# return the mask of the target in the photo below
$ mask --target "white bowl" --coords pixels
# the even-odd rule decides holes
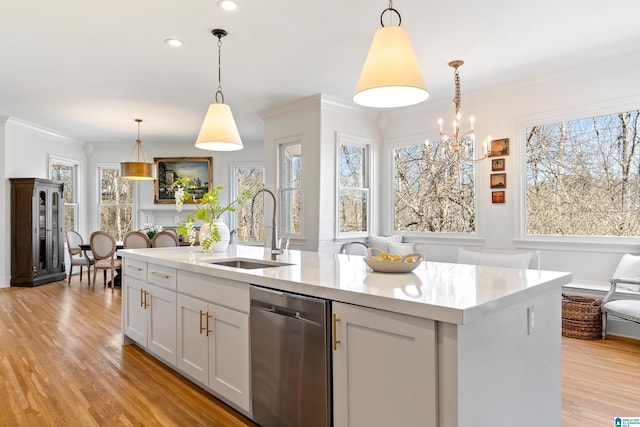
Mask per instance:
[[[369,248],[368,252],[369,255],[363,259],[367,266],[373,270],[373,271],[387,273],[407,273],[413,271],[420,263],[423,257],[418,253],[413,253],[402,256],[400,260],[396,261],[384,260],[375,260],[372,258],[384,252],[377,248]],[[406,262],[410,259],[414,262]]]

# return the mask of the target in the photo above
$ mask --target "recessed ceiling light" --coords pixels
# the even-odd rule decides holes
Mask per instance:
[[[238,7],[238,2],[234,0],[219,0],[217,3],[218,7],[226,11],[236,11]]]
[[[173,47],[179,47],[183,45],[182,41],[177,39],[172,39],[170,38],[165,40],[165,43]]]

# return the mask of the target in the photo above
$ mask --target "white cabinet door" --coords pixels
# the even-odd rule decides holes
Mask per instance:
[[[335,427],[415,426],[428,427],[437,425],[436,401],[437,383],[435,325],[433,321],[389,312],[334,302],[332,306],[335,335],[333,340],[339,340],[333,353],[333,381],[334,423]]]
[[[176,312],[176,292],[147,284],[148,289],[146,297],[147,301],[147,346],[150,351],[173,366],[175,366],[177,361],[176,350]]]
[[[211,318],[208,318],[209,324],[209,328],[207,329],[207,314],[208,304],[198,299],[182,294],[178,294],[177,299],[177,324],[178,328],[177,333],[177,367],[195,380],[205,385],[208,385],[208,368],[209,364],[208,355],[208,334],[207,330],[211,330]]]
[[[124,281],[124,293],[123,322],[125,335],[144,347],[147,347],[147,316],[145,308],[145,293],[147,290],[147,283],[129,276],[125,276]]]
[[[242,408],[250,412],[250,390],[249,337],[249,315],[210,303],[207,311],[211,314],[209,340],[209,387]]]

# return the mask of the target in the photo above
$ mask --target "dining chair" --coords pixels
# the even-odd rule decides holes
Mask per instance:
[[[121,269],[122,265],[122,261],[116,258],[115,253],[117,248],[116,241],[110,234],[102,231],[94,231],[90,237],[90,245],[94,260],[94,272],[93,277],[94,285],[95,287],[96,274],[99,269],[103,270],[104,284],[105,288],[107,286],[106,275],[107,270],[111,271],[111,282],[112,292],[113,292],[116,269]]]
[[[179,246],[179,242],[176,233],[168,230],[164,230],[155,234],[152,240],[152,247],[156,248],[163,247],[175,247]]]
[[[140,231],[131,231],[126,233],[123,239],[123,249],[151,248],[151,241],[148,236],[144,233]]]
[[[80,267],[80,281],[82,281],[83,267],[87,267],[88,284],[91,285],[91,279],[90,266],[94,264],[94,259],[88,255],[86,251],[82,250],[80,247],[84,242],[82,236],[77,232],[73,230],[67,230],[66,233],[67,246],[70,260],[70,265],[68,279],[68,285],[69,287],[73,268],[76,265]]]
[[[366,256],[368,253],[368,246],[366,243],[359,241],[348,241],[342,245],[340,250],[340,254],[355,255],[361,255]]]
[[[640,324],[640,256],[636,256],[631,254],[625,254],[621,259],[610,281],[610,289],[602,303],[602,338],[605,339],[607,331],[607,318],[609,314],[615,317]]]

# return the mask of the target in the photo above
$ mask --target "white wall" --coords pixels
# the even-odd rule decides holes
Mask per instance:
[[[333,250],[335,233],[336,133],[340,132],[371,139],[374,143],[379,139],[373,123],[373,115],[366,110],[358,108],[324,94],[315,94],[287,104],[273,107],[259,114],[264,124],[265,134],[264,154],[268,188],[277,188],[277,171],[278,147],[280,143],[299,138],[302,145],[302,173],[303,199],[302,238],[291,241],[290,248],[310,250]]]
[[[0,259],[0,287],[8,287],[10,283],[10,182],[9,177],[28,177],[49,178],[49,157],[54,156],[77,161],[79,165],[79,202],[81,206],[78,231],[86,238],[93,231],[97,229],[97,210],[98,194],[96,166],[100,164],[118,165],[129,152],[135,141],[96,144],[72,139],[57,133],[13,117],[5,118],[0,116],[0,176],[4,177],[4,186],[0,187],[0,200],[4,201],[0,214],[0,223],[4,232],[3,249]],[[244,142],[244,149],[236,152],[213,152],[196,149],[191,141],[179,147],[172,145],[144,141],[145,146],[151,157],[213,157],[213,184],[223,184],[225,188],[221,195],[221,201],[229,201],[230,163],[242,161],[255,162],[262,161],[263,149],[262,141]],[[140,209],[176,211],[174,205],[154,205],[153,200],[154,187],[152,182],[138,182],[138,201]],[[138,218],[140,227],[145,218]],[[194,208],[187,206],[184,211]]]
[[[289,247],[293,249],[316,250],[318,240],[318,225],[319,219],[317,195],[319,194],[320,158],[320,95],[315,95],[281,106],[276,106],[259,114],[264,124],[264,151],[265,173],[265,187],[274,191],[278,188],[277,164],[279,147],[281,143],[299,140],[302,146],[302,185],[304,189],[302,204],[303,217],[301,237],[291,240]],[[272,220],[271,216],[272,208],[265,205],[266,217],[263,224],[270,224]],[[269,235],[270,231],[265,230],[265,236]]]
[[[77,160],[82,166],[86,161],[82,141],[75,140],[26,122],[10,117],[2,127],[1,123],[0,128],[4,142],[2,153],[3,158],[2,175],[5,179],[4,194],[0,194],[4,202],[1,217],[5,238],[2,243],[3,247],[0,264],[0,287],[9,287],[10,279],[11,256],[10,249],[10,182],[8,178],[19,177],[26,177],[49,178],[49,157],[54,156]],[[86,187],[82,187],[87,171],[81,167],[79,171],[80,175],[80,197],[86,199]],[[81,224],[86,224],[86,218],[81,211],[79,220]]]
[[[216,152],[199,149],[190,141],[178,146],[155,141],[142,141],[150,157],[155,158],[196,157],[210,157],[214,160],[212,164],[213,174],[213,185],[225,185],[220,197],[222,202],[229,202],[230,188],[229,182],[231,172],[230,167],[231,162],[257,162],[262,161],[263,149],[262,141],[243,141],[244,147],[241,151],[223,152]],[[91,194],[87,205],[90,231],[98,228],[97,195],[97,166],[101,164],[119,165],[136,141],[128,143],[94,144],[92,155],[87,166],[92,172],[88,178],[88,185],[91,190]],[[153,219],[149,216],[158,212],[175,213],[175,204],[154,204],[154,181],[136,181],[138,209],[144,212],[136,217],[136,228],[141,228],[144,223]],[[194,205],[184,205],[184,217],[187,212],[194,209]]]
[[[506,159],[507,187],[505,204],[491,204],[489,187],[490,161],[484,161],[478,165],[478,236],[461,239],[446,237],[406,237],[428,246],[428,260],[455,262],[458,246],[472,246],[500,250],[541,250],[542,269],[570,271],[576,281],[606,283],[623,252],[640,252],[640,238],[630,239],[625,243],[610,242],[555,242],[548,239],[531,240],[522,235],[521,224],[522,195],[521,178],[522,127],[528,123],[614,112],[620,109],[640,109],[640,89],[636,74],[640,53],[629,55],[544,76],[533,82],[515,82],[510,86],[462,94],[462,113],[476,116],[476,134],[479,141],[488,136],[510,139],[510,154]],[[154,141],[143,141],[151,157],[214,157],[214,183],[223,183],[228,191],[229,163],[235,161],[264,161],[266,170],[266,188],[277,189],[277,143],[283,139],[300,136],[303,146],[303,172],[304,198],[303,239],[291,242],[291,248],[315,250],[334,249],[333,238],[335,227],[335,133],[341,132],[375,140],[374,171],[377,188],[374,195],[375,222],[372,231],[382,235],[390,232],[391,178],[386,156],[391,142],[409,138],[437,138],[437,118],[451,121],[453,114],[450,94],[435,95],[421,106],[380,113],[376,110],[355,108],[350,102],[340,102],[326,95],[313,95],[283,106],[276,106],[260,114],[265,126],[265,142],[245,142],[245,149],[238,152],[203,152],[188,142],[179,148]],[[82,196],[87,209],[81,219],[84,234],[96,228],[97,220],[96,206],[97,194],[95,167],[98,163],[118,164],[134,142],[103,144],[94,144],[75,141],[10,118],[0,133],[1,159],[4,178],[24,176],[47,177],[49,154],[78,159],[84,162]],[[153,205],[153,183],[140,182],[138,203],[142,209],[173,209],[173,205]],[[8,284],[10,263],[9,240],[5,239],[5,249],[0,260],[0,285]],[[0,194],[5,202],[0,218],[5,234],[9,236],[9,185],[7,179]],[[462,80],[474,78],[463,74]]]
[[[541,265],[543,269],[573,272],[574,281],[607,283],[623,252],[640,252],[640,238],[629,239],[624,243],[610,242],[576,242],[571,244],[554,242],[550,239],[529,240],[522,231],[523,179],[524,165],[521,161],[524,144],[522,129],[528,124],[616,112],[628,109],[640,109],[640,86],[637,82],[637,65],[640,61],[640,54],[631,55],[560,72],[551,76],[541,76],[539,80],[472,93],[462,92],[463,124],[470,114],[476,117],[475,129],[477,141],[481,141],[487,136],[510,139],[510,154],[506,158],[507,187],[505,204],[492,204],[489,185],[490,161],[486,160],[478,164],[477,186],[478,192],[477,240],[434,239],[415,239],[429,244],[428,256],[431,260],[454,262],[458,245],[467,245],[504,250],[541,250]],[[443,117],[445,123],[452,121],[454,112],[451,100],[447,99],[429,100],[420,108],[390,113],[389,125],[384,134],[385,141],[416,137],[438,138],[438,118]],[[391,194],[391,178],[388,174],[380,181],[382,194]],[[392,226],[388,220],[380,231],[388,233]],[[462,82],[473,77],[461,75]]]

